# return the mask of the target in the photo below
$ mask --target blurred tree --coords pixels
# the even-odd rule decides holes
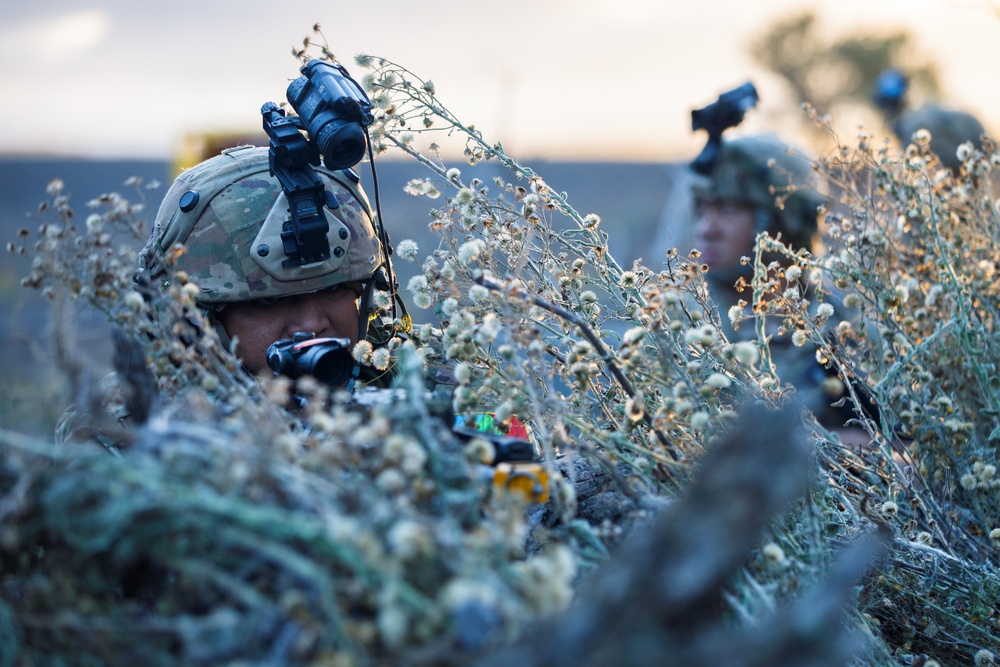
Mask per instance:
[[[796,102],[807,102],[822,113],[832,113],[839,105],[868,105],[875,80],[885,68],[895,67],[906,72],[910,85],[909,93],[912,99],[930,99],[938,96],[939,84],[935,66],[916,56],[911,35],[903,30],[884,34],[854,34],[835,41],[829,41],[814,12],[808,12],[774,25],[751,45],[750,52],[757,61],[782,77],[790,88]]]

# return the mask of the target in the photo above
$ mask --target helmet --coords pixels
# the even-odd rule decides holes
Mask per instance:
[[[759,232],[768,232],[773,236],[780,233],[783,241],[796,248],[810,248],[818,229],[817,207],[823,203],[823,199],[815,189],[811,166],[806,158],[799,154],[793,154],[789,145],[770,135],[759,135],[724,141],[718,158],[708,175],[704,177],[695,175],[691,192],[696,201],[730,200],[753,208]]]
[[[983,125],[969,113],[935,104],[930,104],[914,109],[907,109],[906,96],[910,80],[897,69],[887,69],[880,74],[876,81],[872,96],[873,101],[886,115],[887,120],[897,138],[905,145],[911,142],[914,134],[923,128],[931,134],[930,149],[939,159],[943,165],[956,172],[962,164],[956,156],[958,147],[968,141],[978,145],[985,131]]]
[[[931,135],[930,148],[944,166],[954,171],[958,170],[961,164],[956,155],[958,147],[968,141],[978,146],[985,131],[983,125],[969,113],[936,105],[928,105],[919,108],[902,112],[892,124],[892,129],[902,143],[909,143],[916,132],[921,129],[926,129]]]
[[[284,222],[290,218],[288,201],[277,178],[270,174],[268,148],[244,146],[227,150],[182,173],[167,192],[157,214],[152,235],[140,254],[140,271],[145,270],[153,281],[168,282],[167,257],[176,257],[176,269],[186,272],[201,290],[195,301],[204,306],[309,293],[341,283],[371,279],[381,265],[382,251],[368,202],[357,182],[346,173],[315,166],[314,170],[340,206],[322,209],[329,224],[330,259],[302,266],[283,267],[284,253],[280,234]],[[178,243],[185,247],[182,253],[173,252]]]

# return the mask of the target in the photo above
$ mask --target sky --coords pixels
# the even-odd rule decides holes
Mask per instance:
[[[298,62],[290,53],[319,22],[332,51],[357,75],[352,57],[360,52],[388,58],[435,82],[439,100],[517,157],[601,160],[666,160],[694,154],[705,140],[690,131],[690,110],[708,104],[721,92],[752,79],[762,98],[745,122],[746,131],[776,131],[777,110],[796,105],[778,77],[757,65],[748,54],[748,46],[779,19],[814,10],[832,39],[853,32],[910,31],[920,53],[937,63],[947,102],[976,114],[991,133],[1000,127],[1000,93],[994,63],[1000,60],[1000,0],[504,0],[497,2],[465,0],[350,2],[344,1],[178,0],[150,3],[127,0],[0,2],[0,97],[6,104],[0,129],[0,154],[44,154],[104,158],[172,158],[188,133],[259,130],[262,103],[283,101],[288,82],[298,76]],[[838,132],[853,136],[858,119],[833,119]]]

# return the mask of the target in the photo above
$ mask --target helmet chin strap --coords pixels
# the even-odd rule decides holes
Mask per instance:
[[[359,300],[358,309],[359,314],[358,321],[358,329],[357,340],[360,341],[368,340],[371,319],[369,314],[372,297],[376,284],[375,276],[363,283],[362,290]],[[350,378],[346,383],[345,388],[348,393],[353,394],[357,386],[357,382],[361,372],[361,364],[355,359]]]
[[[209,322],[217,334],[222,345],[225,350],[229,351],[232,346],[232,339],[217,317],[217,314],[222,310],[206,309],[208,310],[202,309],[207,315]]]
[[[770,233],[775,221],[775,215],[772,209],[758,206],[754,206],[752,212],[754,219],[756,233],[768,232]]]
[[[374,275],[372,278],[363,283],[362,293],[359,299],[359,318],[358,339],[359,341],[368,339],[369,326],[371,321],[369,313],[376,282]]]

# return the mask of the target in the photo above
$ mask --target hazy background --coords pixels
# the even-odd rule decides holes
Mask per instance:
[[[5,247],[20,227],[36,227],[35,214],[49,180],[60,177],[81,216],[87,200],[114,189],[134,199],[140,194],[123,188],[130,175],[165,185],[144,193],[150,222],[188,136],[215,133],[261,133],[259,107],[266,101],[282,102],[288,82],[299,75],[293,51],[319,22],[332,51],[360,77],[352,58],[360,52],[388,58],[435,82],[438,97],[465,122],[476,124],[489,142],[500,140],[511,155],[535,169],[583,213],[598,212],[611,236],[611,253],[624,265],[639,257],[655,269],[670,246],[685,248],[689,229],[686,164],[703,146],[704,136],[690,132],[690,110],[714,101],[720,92],[752,79],[762,102],[732,134],[770,131],[820,152],[829,138],[809,131],[788,82],[752,56],[753,46],[778,23],[810,11],[817,17],[801,55],[854,35],[906,34],[901,65],[934,69],[940,100],[976,114],[993,136],[1000,125],[1000,91],[994,66],[1000,56],[1000,0],[698,0],[538,0],[403,2],[208,1],[176,0],[169,2],[35,0],[0,3],[0,98],[5,104],[0,130],[0,239]],[[56,413],[40,416],[40,393],[21,389],[47,369],[51,319],[45,300],[18,285],[28,262],[3,253],[0,264],[0,425],[27,420],[45,430]],[[394,240],[416,238],[426,252],[435,241],[426,230],[427,212],[435,203],[403,195],[402,185],[426,172],[411,161],[386,159],[379,166],[384,216]],[[109,330],[99,317],[80,309],[76,334],[81,352],[100,367],[109,359]],[[885,137],[879,115],[863,100],[836,107],[831,123],[848,144],[861,124]],[[816,89],[841,87],[844,71],[833,67],[814,71],[807,77]],[[414,269],[401,265],[397,269],[403,285]]]

